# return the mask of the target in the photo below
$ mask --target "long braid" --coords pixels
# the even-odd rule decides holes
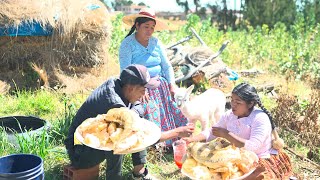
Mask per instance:
[[[274,130],[276,126],[275,125],[274,120],[273,122],[273,118],[271,114],[264,106],[261,102],[260,98],[258,96],[259,100],[258,98],[257,103],[259,106],[263,111],[264,112],[268,115],[272,128],[272,130]]]
[[[136,29],[135,23],[131,28],[129,32],[126,36],[127,37],[131,35]]]
[[[236,94],[237,95],[248,104],[254,102],[254,105],[258,105],[262,110],[265,114],[266,113],[269,118],[271,124],[272,130],[272,132],[271,132],[274,137],[274,139],[272,141],[272,147],[275,149],[281,149],[283,148],[285,144],[283,140],[283,139],[280,138],[276,130],[271,113],[265,108],[261,102],[261,100],[255,88],[252,86],[246,83],[241,83],[233,89],[232,93]]]
[[[274,138],[271,143],[272,143],[272,147],[275,149],[281,149],[283,148],[285,144],[283,139],[280,138],[277,132],[276,127],[271,114],[263,105],[260,98],[259,97],[257,93],[256,98],[256,104],[260,105],[259,106],[263,111],[264,112],[268,115],[271,125],[272,129],[272,134]]]

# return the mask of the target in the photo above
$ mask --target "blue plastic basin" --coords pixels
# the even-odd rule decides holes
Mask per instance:
[[[6,156],[0,158],[0,180],[43,180],[44,178],[44,174],[43,161],[41,157],[31,154],[14,154]]]

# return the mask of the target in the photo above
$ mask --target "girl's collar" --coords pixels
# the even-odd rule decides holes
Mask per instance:
[[[257,110],[258,109],[254,106],[251,111],[249,115],[244,117],[239,117],[235,115],[237,118],[237,119],[248,118],[251,116],[252,116],[253,112]]]

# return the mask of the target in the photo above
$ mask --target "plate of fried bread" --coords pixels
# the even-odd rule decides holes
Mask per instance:
[[[257,156],[254,152],[246,150],[242,148],[238,148],[234,146],[227,140],[223,138],[217,138],[214,140],[206,143],[198,142],[193,142],[188,144],[186,160],[182,163],[181,173],[187,176],[191,179],[203,180],[207,179],[224,180],[239,180],[243,179],[247,177],[254,172],[256,166],[259,160]]]
[[[111,109],[105,114],[100,114],[96,117],[87,119],[83,122],[78,127],[75,132],[75,140],[79,141],[80,143],[95,149],[107,151],[114,151],[114,154],[128,154],[138,152],[143,150],[147,147],[155,143],[160,139],[161,133],[161,129],[157,125],[152,122],[145,119],[139,117],[137,113],[127,108],[122,107],[118,108]]]

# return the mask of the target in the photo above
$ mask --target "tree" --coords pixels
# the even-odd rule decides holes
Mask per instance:
[[[138,3],[139,6],[146,6],[146,4],[142,2]]]
[[[116,1],[113,3],[113,7],[115,10],[119,10],[121,9],[116,9],[122,6],[129,6],[133,4],[133,1],[129,0],[121,0],[120,1]]]
[[[181,0],[176,0],[176,1],[178,5],[183,7],[184,9],[184,13],[187,15],[190,9],[189,7],[188,0],[186,0],[183,2],[179,1]]]
[[[206,10],[208,10],[204,7],[201,7],[196,13],[201,19],[205,19],[207,14],[206,15]]]
[[[222,19],[222,25],[221,23],[222,27],[219,29],[227,29],[227,23],[228,25],[227,20],[227,9],[228,11],[226,0],[222,0],[223,8],[222,12],[223,10],[223,16],[221,17]]]
[[[201,5],[200,4],[200,0],[194,0],[194,2],[196,9],[195,8],[196,12],[197,13],[198,13],[198,9]]]
[[[212,15],[211,16],[211,25],[213,25],[215,21],[217,21],[218,14],[218,10],[219,6],[217,5],[215,5],[207,4],[207,6],[211,11]]]
[[[212,13],[211,20],[211,24],[214,24],[216,21],[216,23],[219,28],[219,30],[221,30],[226,31],[230,26],[233,30],[234,29],[236,28],[236,24],[235,24],[237,17],[233,11],[227,7],[227,2],[226,0],[222,0],[221,3],[222,7],[216,3],[215,5],[209,4],[207,4],[207,7],[210,8],[210,9]]]
[[[261,26],[266,23],[269,27],[273,27],[277,22],[281,22],[287,25],[288,27],[294,23],[297,12],[296,0],[245,0],[243,15],[244,15],[244,19],[248,20],[252,26]]]
[[[300,9],[301,12],[306,23],[306,26],[314,26],[318,23],[320,23],[320,0],[315,0],[312,2],[311,2],[308,0],[301,0],[299,4],[303,5],[302,6]]]

